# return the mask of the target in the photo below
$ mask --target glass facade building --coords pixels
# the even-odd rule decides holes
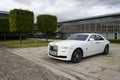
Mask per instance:
[[[115,14],[111,14],[99,16],[86,18],[75,20],[60,22],[59,21],[59,26],[58,30],[67,35],[67,34],[82,33],[99,33],[106,37],[106,38],[111,39],[120,39],[120,12],[119,14],[117,13]]]
[[[9,13],[5,11],[0,11],[0,18],[9,18]]]

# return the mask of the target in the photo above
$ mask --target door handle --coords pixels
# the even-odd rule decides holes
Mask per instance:
[[[101,42],[94,42],[98,44],[99,43]]]

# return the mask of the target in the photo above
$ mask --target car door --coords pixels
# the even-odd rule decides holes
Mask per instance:
[[[104,42],[104,38],[101,37],[103,36],[97,35],[96,36],[96,41],[95,39],[96,47],[97,47],[96,52],[99,53],[103,52],[104,46],[105,46]]]
[[[96,35],[91,35],[87,42],[87,47],[86,56],[92,55],[96,53],[97,51],[97,46],[96,39]],[[91,41],[90,42],[90,38],[95,39]]]

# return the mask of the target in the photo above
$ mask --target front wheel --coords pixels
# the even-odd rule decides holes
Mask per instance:
[[[109,45],[106,45],[104,49],[103,54],[107,55],[109,52]]]
[[[79,49],[77,49],[73,52],[71,60],[73,63],[78,63],[82,60],[83,54],[81,50]]]

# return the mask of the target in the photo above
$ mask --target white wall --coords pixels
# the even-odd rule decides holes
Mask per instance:
[[[119,40],[120,38],[120,32],[118,32],[118,36],[117,36]]]

